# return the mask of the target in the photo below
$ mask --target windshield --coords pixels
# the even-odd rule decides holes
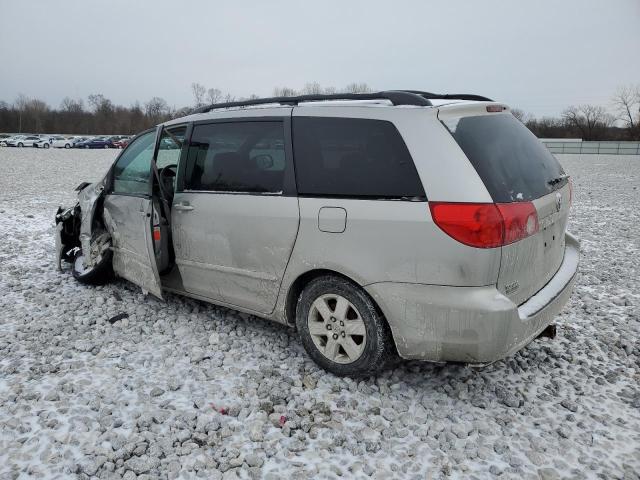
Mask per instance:
[[[568,180],[560,164],[547,149],[523,124],[510,114],[496,114],[447,119],[443,123],[466,155],[483,181],[487,189],[495,202],[530,201],[541,197],[565,185]]]

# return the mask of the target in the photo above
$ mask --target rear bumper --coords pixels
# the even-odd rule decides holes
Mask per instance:
[[[572,292],[579,263],[579,241],[567,232],[564,259],[557,273],[541,290],[520,306],[516,305],[493,286],[477,287],[458,287],[384,282],[369,285],[365,287],[368,292],[378,303],[390,325],[399,354],[402,358],[435,361],[452,361],[472,363],[490,363],[515,353],[537,337],[544,328],[549,325],[568,300]]]

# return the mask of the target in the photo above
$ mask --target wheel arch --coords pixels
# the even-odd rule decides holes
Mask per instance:
[[[388,325],[390,325],[378,303],[366,290],[359,282],[347,275],[338,271],[327,268],[316,268],[318,269],[309,270],[299,275],[290,285],[287,292],[285,303],[285,312],[284,310],[286,325],[295,326],[295,312],[298,299],[303,290],[310,282],[316,278],[324,276],[333,276],[340,277],[357,287],[366,295],[368,296]]]

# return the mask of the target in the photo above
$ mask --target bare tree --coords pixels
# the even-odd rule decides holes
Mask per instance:
[[[307,82],[301,92],[302,94],[309,95],[315,95],[324,93],[324,90],[322,86],[317,82]]]
[[[614,123],[615,119],[612,115],[608,114],[604,108],[600,106],[588,105],[582,105],[578,106],[571,106],[563,111],[562,116],[567,126],[571,127],[580,134],[583,140],[597,140],[603,135],[604,131]]]
[[[632,86],[623,86],[617,89],[612,99],[612,101],[618,120],[622,121],[626,127],[630,138],[640,138],[640,84],[634,87]]]
[[[370,93],[374,91],[367,83],[361,82],[359,83],[355,82],[349,84],[343,89],[345,93]]]
[[[215,104],[220,102],[220,101],[223,97],[222,93],[219,89],[215,88],[209,88],[207,91],[207,95],[206,97],[209,104]]]
[[[39,133],[44,132],[44,121],[46,116],[49,111],[49,106],[43,101],[39,99],[29,99],[25,110],[27,114],[33,123],[33,133]]]
[[[515,109],[511,109],[511,112],[514,117],[524,124],[526,124],[532,119],[531,115],[518,108],[513,108]]]
[[[191,84],[192,93],[194,98],[194,101],[196,108],[204,105],[204,102],[203,102],[206,91],[206,88],[201,84],[195,82]]]
[[[29,101],[29,98],[23,94],[19,94],[14,103],[15,108],[18,112],[18,132],[20,133],[22,132],[23,118],[25,111],[27,105]]]
[[[84,104],[82,99],[75,100],[69,97],[65,97],[62,101],[60,107],[61,111],[68,112],[79,113],[84,110]]]
[[[275,87],[273,90],[273,96],[276,97],[289,97],[296,96],[299,94],[298,93],[295,89],[284,86],[285,87]]]
[[[152,124],[157,124],[161,122],[168,117],[169,113],[169,107],[167,103],[163,98],[158,97],[154,97],[144,104],[144,108],[145,114]]]
[[[96,112],[105,106],[105,102],[110,102],[105,98],[103,94],[90,94],[88,97],[88,102],[89,104],[92,108],[94,112]]]

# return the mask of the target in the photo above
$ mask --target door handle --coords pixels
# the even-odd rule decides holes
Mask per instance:
[[[174,208],[179,211],[189,211],[194,210],[194,207],[191,205],[187,203],[179,203],[173,205]]]

